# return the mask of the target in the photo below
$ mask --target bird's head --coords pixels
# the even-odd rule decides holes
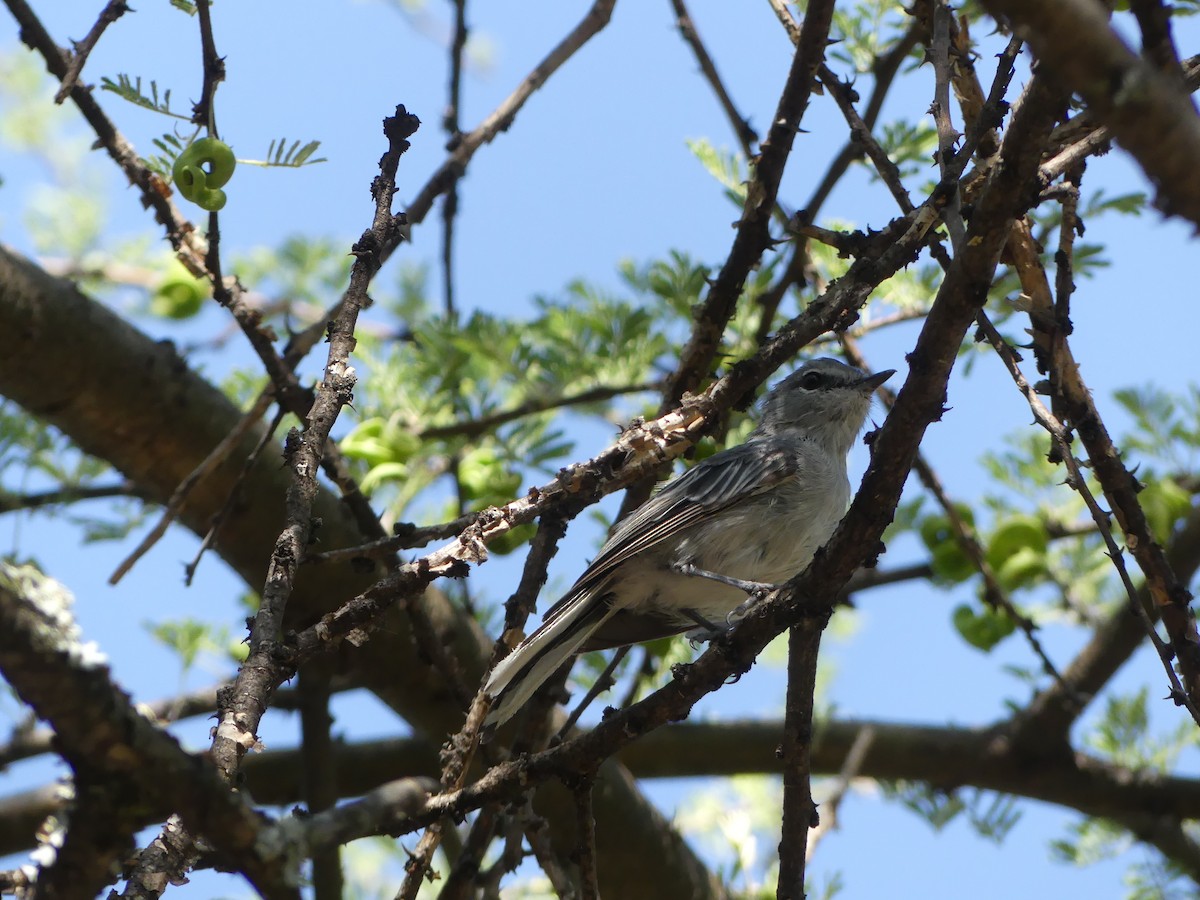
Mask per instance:
[[[864,426],[869,410],[872,391],[894,374],[894,369],[867,376],[859,369],[831,358],[819,358],[807,362],[776,385],[765,397],[761,422],[757,429],[757,433],[770,435],[796,431],[825,444],[833,452],[845,455]]]

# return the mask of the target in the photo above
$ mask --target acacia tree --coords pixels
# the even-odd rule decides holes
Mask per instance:
[[[80,636],[61,586],[65,560],[6,564],[0,583],[0,672],[43,726],[19,725],[0,754],[5,763],[53,752],[70,766],[70,783],[0,800],[0,833],[10,854],[40,844],[31,864],[3,874],[5,888],[50,896],[92,896],[123,879],[123,896],[156,896],[200,867],[238,871],[265,897],[342,896],[345,843],[370,835],[412,836],[397,895],[493,896],[529,854],[559,896],[804,896],[805,862],[853,779],[871,779],[935,823],[966,812],[980,829],[1004,836],[1019,797],[1078,810],[1082,824],[1057,852],[1080,860],[1132,837],[1157,855],[1134,875],[1133,892],[1200,881],[1200,783],[1175,769],[1200,720],[1200,657],[1187,587],[1200,560],[1200,527],[1187,451],[1198,443],[1197,401],[1148,385],[1120,396],[1134,427],[1116,441],[1078,363],[1076,278],[1097,266],[1099,249],[1082,241],[1089,220],[1146,206],[1200,225],[1200,126],[1188,95],[1200,70],[1175,47],[1175,9],[1144,0],[1115,15],[1093,0],[947,2],[763,5],[793,49],[764,130],[741,113],[683,0],[670,3],[684,42],[742,150],[728,154],[701,140],[692,149],[740,211],[726,255],[706,265],[681,252],[622,269],[622,296],[580,284],[523,317],[498,314],[458,296],[457,206],[475,158],[518,131],[538,88],[568,69],[613,20],[615,0],[597,0],[499,107],[469,131],[458,121],[470,9],[453,3],[445,158],[431,174],[408,171],[405,154],[431,130],[402,104],[386,111],[365,230],[349,250],[310,234],[265,255],[239,255],[224,242],[239,184],[218,115],[226,65],[209,0],[172,2],[194,22],[202,79],[193,107],[181,110],[157,84],[122,73],[91,73],[89,55],[135,14],[114,0],[69,51],[26,0],[4,0],[25,43],[134,189],[172,253],[169,267],[143,247],[94,260],[51,229],[37,260],[0,247],[5,514],[12,515],[108,496],[121,504],[93,528],[146,531],[127,503],[160,522],[116,570],[134,567],[172,521],[193,531],[256,593],[235,676],[217,689],[138,708]],[[676,460],[696,460],[745,435],[754,392],[799,355],[838,353],[866,368],[865,347],[891,332],[908,368],[869,444],[871,459],[846,519],[814,562],[698,655],[677,638],[578,667],[581,688],[618,685],[613,714],[582,730],[559,709],[561,678],[496,742],[479,746],[480,676],[523,632],[567,523],[606,495],[626,488],[619,516],[638,505]],[[1023,642],[1029,696],[988,728],[841,719],[817,694],[818,647],[830,618],[897,581],[957,591],[953,628],[976,649]],[[751,873],[716,873],[641,794],[639,777],[781,774],[770,810],[779,849]],[[1033,418],[1007,450],[987,456],[991,485],[952,499],[929,460],[947,404],[950,373],[965,364],[1001,369]],[[155,315],[186,319],[214,300],[253,352],[254,366],[218,388],[171,345],[153,340],[99,299],[133,288]],[[696,702],[747,672],[770,641],[788,634],[783,718],[725,723],[685,721]],[[413,726],[405,740],[334,742],[329,707],[349,688],[366,688]],[[409,271],[396,291],[375,276],[439,212],[441,302]],[[1143,170],[1156,196],[1105,198],[1088,187],[1088,160],[1115,145]],[[1114,673],[1143,645],[1155,651],[1138,673],[1177,722],[1166,739],[1147,730],[1149,694],[1116,692]],[[782,179],[818,103],[839,110],[842,123],[795,183]],[[518,587],[502,606],[463,577],[507,553],[523,558]],[[181,122],[147,149],[122,136],[123,100]],[[885,202],[850,217],[826,203],[845,176],[866,170]],[[296,751],[258,751],[269,708],[299,709],[303,736]],[[224,624],[190,620],[157,629],[187,658]],[[888,95],[932,69],[933,93],[891,119],[882,115]],[[318,161],[316,142],[278,141],[261,163],[295,168]],[[618,419],[626,427],[592,446],[565,438],[562,423]],[[184,749],[171,722],[216,713],[210,746]],[[1074,655],[1049,649],[1049,621],[1073,629]],[[328,347],[317,379],[301,368],[323,340]],[[880,556],[911,533],[914,559]],[[816,776],[833,776],[820,810],[812,800]],[[972,804],[969,787],[1002,798]]]

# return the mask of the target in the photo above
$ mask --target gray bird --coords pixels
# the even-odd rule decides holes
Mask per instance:
[[[728,622],[749,605],[742,582],[774,585],[801,572],[834,531],[850,501],[846,456],[866,421],[872,393],[894,370],[868,375],[837,360],[826,358],[807,362],[780,382],[765,398],[761,421],[744,443],[715,454],[668,483],[615,528],[608,541],[572,588],[549,609],[542,624],[492,670],[483,691],[493,702],[484,727],[493,728],[511,717],[566,660],[581,652],[613,648],[680,633],[702,626],[715,632],[712,622]]]

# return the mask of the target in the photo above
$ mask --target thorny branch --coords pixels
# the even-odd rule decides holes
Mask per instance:
[[[240,795],[227,789],[208,759],[185,753],[173,737],[140,715],[126,696],[113,684],[106,669],[82,647],[61,588],[45,579],[5,566],[0,577],[0,669],[25,702],[56,729],[57,745],[78,776],[123,798],[124,806],[132,806],[130,798],[149,798],[178,810],[196,834],[205,835],[245,873],[265,897],[279,898],[300,896],[288,884],[280,859],[268,862],[256,844],[262,821]],[[143,777],[146,770],[154,772],[154,778]]]
[[[1107,133],[1093,126],[1057,157],[1039,160],[1018,154],[1016,137],[1005,161],[1013,172],[997,172],[985,167],[978,177],[989,181],[972,200],[980,199],[970,221],[971,235],[977,242],[954,240],[957,253],[923,333],[923,341],[913,355],[913,371],[876,445],[878,461],[874,460],[854,509],[826,556],[817,560],[808,574],[800,576],[790,593],[797,594],[800,586],[808,597],[808,606],[778,602],[749,622],[727,646],[711,648],[701,660],[679,673],[678,681],[603,725],[590,736],[545,753],[494,768],[472,786],[460,787],[443,781],[443,795],[426,802],[424,794],[428,785],[404,784],[403,804],[394,797],[386,801],[394,816],[407,817],[402,827],[415,827],[417,822],[434,822],[447,816],[513,797],[526,790],[530,781],[562,778],[564,773],[588,773],[598,759],[629,743],[629,739],[689,709],[702,692],[714,689],[728,674],[736,673],[753,657],[757,642],[770,631],[792,625],[793,635],[812,623],[809,617],[826,613],[854,555],[846,549],[873,547],[892,502],[897,497],[906,462],[912,460],[921,431],[941,413],[939,392],[953,362],[946,354],[947,348],[957,348],[963,331],[970,324],[972,308],[980,304],[1011,221],[1020,219],[1020,204],[1011,199],[1031,184],[1039,166],[1042,178],[1059,173],[1086,152],[1096,152]],[[788,353],[809,337],[822,315],[794,319],[774,342],[763,341],[764,352],[734,371],[700,399],[665,404],[670,411],[645,427],[631,430],[629,441],[587,463],[564,471],[562,478],[505,508],[476,517],[465,517],[449,525],[463,532],[460,539],[410,566],[399,569],[387,580],[299,636],[294,647],[280,647],[280,620],[289,582],[295,576],[295,566],[315,555],[306,553],[307,526],[302,500],[288,511],[293,515],[294,532],[287,535],[286,545],[271,564],[278,589],[256,627],[254,650],[260,654],[257,664],[262,675],[248,697],[234,697],[237,702],[264,703],[279,679],[295,667],[295,663],[348,638],[352,643],[365,639],[360,629],[370,628],[377,613],[400,596],[411,595],[436,577],[462,570],[464,562],[478,562],[484,556],[486,541],[517,524],[626,483],[652,468],[654,463],[679,454],[733,402],[739,402]],[[1137,502],[1133,475],[1120,462],[1074,368],[1065,368],[1066,336],[1055,334],[1067,322],[1070,266],[1060,265],[1055,304],[1032,313],[1039,345],[1039,361],[1047,360],[1053,377],[1055,414],[1042,407],[1051,424],[1058,428],[1057,438],[1076,485],[1087,489],[1071,449],[1072,429],[1079,432],[1093,461],[1106,454],[1111,466],[1098,466],[1097,475],[1109,494],[1127,543],[1146,572],[1148,592],[1162,611],[1174,650],[1158,637],[1141,604],[1146,592],[1135,592],[1127,572],[1120,570],[1130,592],[1130,603],[1143,614],[1152,641],[1156,641],[1170,677],[1174,678],[1169,656],[1177,654],[1184,674],[1184,683],[1174,682],[1177,701],[1185,703],[1195,714],[1194,692],[1200,686],[1195,633],[1187,618],[1187,590],[1181,572],[1172,571],[1170,555],[1152,542]],[[499,118],[490,118],[474,132],[467,134],[446,166],[417,198],[430,204],[439,191],[451,191],[475,149],[510,124],[512,116],[542,80],[606,23],[613,2],[597,2],[579,27],[503,106]],[[858,296],[859,289],[868,292],[881,281],[865,261],[875,262],[870,250],[890,246],[891,257],[879,267],[893,272],[896,266],[908,262],[923,242],[931,222],[929,212],[942,206],[923,206],[916,215],[906,215],[887,233],[887,237],[864,249],[861,266],[850,277],[850,288],[831,287],[815,306],[829,306],[835,310],[820,323],[845,328],[865,295]],[[369,273],[356,289],[352,282],[353,300],[346,305],[346,318],[338,314],[326,383],[312,409],[310,436],[318,436],[323,416],[331,422],[337,406],[347,397],[354,373],[345,366],[350,346],[353,346],[353,312],[366,301],[366,282],[370,281]],[[949,63],[953,48],[960,46],[953,19],[942,2],[934,3],[934,28],[930,45],[934,48],[941,115],[949,112],[948,87],[953,78],[956,89],[965,76]],[[1171,60],[1176,57],[1162,6],[1153,0],[1134,0],[1134,11],[1143,32],[1147,57],[1170,76]],[[1026,98],[1032,109],[1009,130],[1034,139],[1032,146],[1055,146],[1048,133],[1061,99],[1041,86]],[[1103,111],[1099,118],[1110,122],[1119,140],[1129,140],[1122,130],[1122,117],[1130,108],[1149,109],[1151,113],[1177,108],[1176,99],[1163,91],[1162,82],[1147,82],[1150,101],[1138,95],[1131,104],[1128,96],[1113,96],[1111,108],[1105,110],[1103,102],[1092,104]],[[953,187],[955,196],[961,172],[977,139],[984,135],[984,127],[995,127],[981,122],[965,110],[965,120],[969,139],[954,161],[957,170],[950,172],[949,132],[939,118],[940,133],[944,132],[938,160],[943,167],[943,188]],[[1182,857],[1197,857],[1182,830],[1154,827],[1152,823],[1127,817],[1120,821],[1143,839],[1171,847]],[[365,256],[376,268],[403,237],[402,224],[389,215],[383,240],[373,240],[370,247],[360,247],[360,264]],[[335,809],[321,823],[331,828],[320,837],[314,828],[306,846],[315,851],[324,841],[346,839],[355,830],[347,824],[350,813]],[[1120,60],[1130,82],[1123,86],[1128,94],[1142,88],[1144,72],[1106,42],[1102,52]],[[1160,179],[1166,206],[1187,211],[1189,185]],[[312,445],[300,445],[301,458],[292,457],[297,467],[304,469],[304,478],[312,478],[324,443],[313,439]],[[194,259],[204,260],[219,289],[224,287],[220,264],[212,247],[197,245]],[[1031,28],[1027,21],[1040,15],[1021,2],[992,2],[991,7],[1010,7],[1015,20],[1025,23],[1022,34]],[[860,121],[858,138],[882,174],[889,172],[871,153],[871,109]],[[820,71],[823,81],[855,129],[853,102],[841,103],[836,78],[826,79],[828,70]],[[789,715],[787,735],[793,746],[807,745],[803,718]],[[1106,531],[1103,512],[1093,497],[1089,503],[1117,563],[1120,564],[1120,548]],[[253,740],[253,711],[238,720],[240,748],[233,751],[239,757],[247,739]],[[69,90],[86,113],[79,91],[87,92],[73,83],[79,71],[60,73],[63,95]],[[789,878],[781,878],[780,892],[785,893],[785,882],[803,886],[803,876],[796,880],[796,860],[791,854],[786,858]],[[1014,229],[1008,252],[1020,253],[1021,242],[1028,239],[1028,228],[1021,223]],[[206,94],[198,104],[197,115],[211,108],[211,88],[215,88],[218,77],[205,77]],[[55,60],[61,62],[61,50],[49,43],[54,52],[47,55],[47,40],[40,41],[48,66],[54,71]],[[219,61],[210,41],[205,42],[205,66],[215,72]],[[168,228],[173,240],[183,247],[187,241],[200,240],[186,235],[187,229]],[[821,12],[833,5],[817,5],[810,39],[821,33]],[[118,136],[106,139],[97,126],[102,142],[116,158],[119,156]],[[1059,242],[1069,255],[1070,209],[1063,222],[1063,239]],[[4,0],[20,21],[24,0]],[[456,1],[459,31],[465,36],[462,0]],[[792,760],[786,769],[793,775],[805,774],[803,764]],[[1070,672],[1055,687],[1064,692],[1074,683]],[[803,833],[806,823],[791,822],[791,833]],[[1032,404],[1040,402],[1028,385],[1022,386]],[[38,46],[37,29],[24,38]],[[1033,42],[1038,55],[1045,55],[1045,45]],[[1075,72],[1069,65],[1062,72],[1069,81]],[[810,48],[823,50],[823,42],[809,41]],[[448,240],[453,204],[448,200]],[[773,0],[773,7],[786,14],[786,6]],[[210,235],[216,236],[216,222],[210,222]],[[448,279],[448,308],[453,308]],[[369,230],[363,239],[380,237]],[[875,504],[874,512],[864,512],[868,504]],[[209,11],[205,0],[199,0],[204,12]],[[435,533],[447,537],[446,526]],[[700,378],[703,366],[693,367]],[[1021,377],[1013,362],[1014,378]],[[799,860],[800,875],[803,874],[803,858]],[[799,29],[793,32],[804,43]],[[902,241],[898,252],[893,242]],[[1062,408],[1068,413],[1057,419]],[[546,566],[539,564],[543,578]],[[798,266],[804,258],[797,253]],[[80,68],[84,54],[78,54]],[[328,400],[331,409],[321,407]],[[365,828],[377,828],[374,821]],[[809,78],[816,68],[809,67]],[[712,78],[716,88],[715,67]],[[1179,127],[1190,128],[1186,121]]]
[[[312,524],[308,517],[317,488],[316,474],[337,414],[350,398],[356,375],[347,360],[354,346],[353,332],[359,311],[368,305],[367,286],[381,265],[380,250],[403,223],[403,216],[391,213],[398,159],[409,147],[408,139],[419,127],[419,121],[401,106],[383,124],[389,147],[380,162],[381,173],[372,184],[372,193],[376,203],[374,221],[354,246],[355,261],[345,303],[329,327],[330,346],[325,375],[314,401],[303,437],[293,449],[289,461],[296,475],[287,498],[288,525],[280,536],[274,552],[251,635],[250,654],[235,683],[228,707],[224,710],[213,746],[214,759],[227,777],[232,777],[243,753],[254,740],[255,731],[270,694],[277,685],[262,679],[262,673],[273,668],[271,661],[281,632],[282,616],[298,564],[304,557]]]
[[[66,70],[61,79],[61,84],[53,99],[56,104],[62,104],[77,84],[88,57],[109,25],[114,23],[130,9],[125,0],[109,0],[86,36],[80,41],[74,42]]]
[[[1180,215],[1200,226],[1200,179],[1193,162],[1200,154],[1200,117],[1177,81],[1161,73],[1153,64],[1134,55],[1112,28],[1105,6],[1086,0],[1058,0],[1050,4],[1037,0],[984,0],[983,5],[995,17],[1009,22],[1030,45],[1037,59],[1086,100],[1090,110],[1108,127],[1119,144],[1135,158],[1158,191],[1155,203],[1168,215]]]
[[[1019,627],[1046,674],[1057,682],[1071,700],[1081,706],[1081,701],[1075,697],[1040,641],[1035,623],[1018,609],[1001,585],[994,569],[990,563],[974,529],[963,517],[943,487],[941,480],[923,454],[918,453],[914,463],[914,469],[924,488],[932,495],[950,523],[956,542],[983,579],[984,589],[983,598],[988,605],[1003,612]],[[852,338],[843,338],[843,347],[849,360],[861,368],[866,368],[866,362]],[[895,402],[895,395],[884,386],[878,392],[889,409]]]
[[[1068,470],[1067,484],[1082,497],[1107,547],[1110,558],[1129,599],[1129,609],[1137,615],[1164,665],[1171,687],[1171,694],[1177,704],[1184,705],[1200,726],[1200,712],[1190,691],[1185,690],[1171,665],[1172,654],[1168,645],[1160,637],[1141,600],[1124,563],[1124,555],[1113,537],[1108,514],[1099,505],[1088,486],[1086,476],[1071,447],[1072,438],[1068,429],[1046,407],[1020,371],[1016,354],[986,317],[981,317],[981,329],[1006,366],[1016,385],[1028,402],[1037,422],[1050,434],[1058,453]]]
[[[613,446],[591,460],[563,469],[555,482],[531,490],[528,495],[498,509],[486,510],[451,544],[400,568],[367,591],[295,637],[295,663],[345,638],[362,639],[359,629],[369,628],[379,613],[397,599],[424,588],[432,579],[463,571],[464,564],[483,561],[486,542],[570,499],[592,499],[600,493],[619,489],[681,454],[709,429],[727,409],[743,401],[774,369],[793,356],[797,349],[852,316],[876,285],[916,256],[937,214],[932,207],[924,206],[894,222],[878,234],[881,253],[854,262],[845,276],[829,287],[820,303],[815,303],[788,324],[752,358],[743,361],[701,395],[687,399],[680,408],[643,425],[629,428]]]
[[[802,900],[806,896],[804,884],[810,830],[818,825],[819,819],[811,791],[813,719],[820,640],[831,609],[791,626],[787,645],[789,656],[784,728],[779,754],[783,769],[783,793],[781,838],[778,846],[779,872],[776,900]]]
[[[380,266],[378,249],[403,220],[391,213],[398,159],[409,147],[407,139],[419,128],[419,121],[401,106],[383,124],[389,147],[380,162],[381,173],[372,183],[375,211],[373,223],[354,246],[356,257],[346,298],[329,327],[330,347],[325,377],[312,406],[304,435],[294,443],[290,460],[295,475],[287,494],[287,525],[277,541],[250,636],[250,652],[229,692],[221,698],[220,721],[213,736],[212,757],[224,779],[233,781],[244,752],[256,745],[258,724],[279,682],[269,675],[274,669],[273,657],[282,629],[283,615],[299,563],[303,558],[311,531],[310,511],[318,489],[316,477],[331,428],[341,407],[349,401],[355,375],[347,360],[354,344],[353,330],[359,311],[368,304],[367,286]],[[142,866],[150,864],[149,856],[143,854]]]

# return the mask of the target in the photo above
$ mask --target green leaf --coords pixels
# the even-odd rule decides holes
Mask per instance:
[[[951,538],[935,547],[931,554],[930,564],[934,575],[938,580],[947,584],[956,584],[967,580],[973,576],[977,570],[975,565],[963,550],[957,540]]]
[[[261,160],[238,159],[238,163],[263,167],[297,168],[328,161],[326,157],[311,158],[320,146],[320,141],[313,140],[303,144],[298,140],[294,140],[289,144],[288,139],[283,138],[270,142],[265,158]]]
[[[177,653],[185,672],[193,666],[202,652],[220,650],[225,641],[224,629],[215,629],[211,624],[190,618],[160,623],[146,623],[145,625],[151,636]]]
[[[166,275],[155,289],[150,300],[150,310],[153,315],[179,320],[194,317],[202,309],[204,301],[210,294],[209,283],[196,278],[178,261],[172,260]]]
[[[1016,629],[1015,623],[1005,613],[986,607],[979,611],[966,604],[961,604],[953,610],[952,619],[954,627],[967,642],[978,649],[989,652]]]
[[[1048,533],[1042,520],[1035,516],[1020,514],[1002,519],[993,530],[987,544],[985,559],[996,575],[1001,587],[1009,591],[1033,585],[1048,571],[1046,555],[1049,543]]]
[[[1145,514],[1153,536],[1161,544],[1166,544],[1174,531],[1176,526],[1191,510],[1192,499],[1190,494],[1172,478],[1162,478],[1150,482],[1141,492],[1137,498]]]
[[[520,474],[507,467],[506,463],[492,446],[484,446],[472,450],[461,459],[458,466],[458,477],[465,496],[481,509],[494,505],[501,505],[511,500],[521,484]]]
[[[965,811],[966,805],[956,791],[946,792],[937,790],[921,783],[899,781],[901,782],[881,782],[885,795],[898,801],[929,824],[935,831],[939,831]]]
[[[150,94],[143,93],[142,78],[138,76],[132,79],[126,73],[118,73],[116,82],[104,75],[101,79],[101,88],[114,93],[121,98],[142,108],[185,121],[190,121],[191,116],[175,112],[170,107],[171,90],[166,90],[160,98],[156,81],[150,80]]]
[[[151,143],[160,150],[160,154],[144,158],[143,162],[153,171],[168,182],[172,181],[174,164],[178,157],[186,148],[190,139],[182,139],[173,133],[166,133],[157,138],[152,139]]]
[[[726,195],[732,203],[741,208],[744,204],[746,197],[746,183],[748,178],[744,158],[738,153],[717,150],[707,139],[695,139],[687,141],[687,147],[710,175],[725,188]]]
[[[918,520],[918,533],[931,554],[930,562],[936,579],[948,584],[957,584],[969,579],[976,571],[976,567],[963,550],[949,517],[944,513],[935,513]],[[955,509],[959,517],[969,528],[974,526],[974,511],[964,503],[954,503]]]

